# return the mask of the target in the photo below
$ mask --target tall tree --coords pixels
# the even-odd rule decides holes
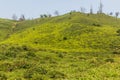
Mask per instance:
[[[25,17],[23,13],[19,19],[19,21],[24,21],[25,19]]]
[[[47,18],[48,17],[47,14],[42,15],[45,17],[43,18]]]
[[[87,10],[83,7],[81,7],[80,10],[81,13],[85,13],[85,10]]]
[[[59,16],[59,12],[57,10],[53,13],[57,16]]]
[[[112,17],[113,13],[114,12],[110,12],[109,16],[110,14]]]
[[[12,17],[13,20],[17,20],[17,17],[14,13]]]
[[[99,14],[103,13],[103,5],[101,0],[100,1],[100,3],[98,13],[101,13]]]
[[[119,12],[117,12],[115,13],[116,19],[119,15]]]
[[[90,14],[93,14],[93,9],[91,4],[90,10]]]
[[[44,18],[44,17],[41,13],[40,18]]]
[[[52,15],[50,14],[48,14],[48,17],[52,17]]]

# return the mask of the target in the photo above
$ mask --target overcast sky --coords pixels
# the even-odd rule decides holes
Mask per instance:
[[[68,12],[72,10],[78,10],[79,12],[81,6],[82,7],[86,8],[86,11],[89,11],[91,4],[93,7],[95,13],[98,9],[98,5],[99,7],[100,0],[0,0],[0,17],[3,18],[11,18],[12,15],[15,14],[18,16],[21,16],[19,15],[23,14],[28,18],[32,18],[32,17],[34,18],[39,17],[40,14],[49,14],[47,13],[53,14],[56,9],[57,11],[58,9],[59,13],[63,14]],[[104,4],[103,11],[107,13],[120,11],[120,0],[102,0],[103,6]]]

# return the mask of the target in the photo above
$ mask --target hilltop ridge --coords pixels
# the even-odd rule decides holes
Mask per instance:
[[[28,46],[28,45],[34,48],[47,49],[47,45],[48,47],[48,49],[58,50],[69,51],[69,49],[74,51],[78,51],[78,52],[83,50],[84,51],[90,50],[91,51],[97,50],[100,51],[99,49],[101,49],[101,51],[103,47],[103,51],[106,50],[111,49],[110,47],[111,45],[114,46],[114,41],[119,40],[119,36],[117,36],[117,30],[119,29],[120,19],[116,20],[116,18],[111,17],[104,14],[86,14],[75,12],[77,13],[69,13],[61,16],[48,18],[31,20],[32,21],[25,21],[19,24],[14,30],[18,30],[23,29],[21,32],[13,34],[9,39],[2,42],[2,43],[6,43],[9,44],[9,43],[21,45],[23,44]],[[105,44],[107,45],[104,45]]]

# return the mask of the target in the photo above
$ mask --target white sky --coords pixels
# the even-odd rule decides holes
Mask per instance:
[[[29,18],[35,17],[39,17],[40,14],[48,13],[53,14],[55,10],[57,10],[62,14],[63,14],[70,11],[71,10],[80,10],[80,7],[82,7],[86,8],[87,11],[89,11],[91,5],[93,6],[94,12],[97,12],[100,0],[0,0],[0,17],[5,18],[11,18],[12,15],[15,14],[18,16],[21,16],[19,15],[24,14],[27,18],[31,17]],[[117,12],[120,11],[120,0],[102,0],[103,6],[104,4],[103,11],[107,13],[113,12]]]

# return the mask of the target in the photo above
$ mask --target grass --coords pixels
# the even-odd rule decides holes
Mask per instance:
[[[55,17],[46,18],[31,20],[27,20],[22,22],[18,22],[7,20],[13,24],[13,23],[17,23],[16,27],[14,27],[14,31],[12,32],[8,38],[0,38],[5,40],[0,42],[0,79],[3,80],[15,80],[13,79],[20,80],[119,80],[120,75],[120,64],[119,66],[120,61],[119,56],[120,58],[120,52],[119,47],[120,41],[119,30],[120,20],[110,16],[103,14],[85,14],[77,12],[74,12]],[[9,23],[5,21],[6,25]],[[5,30],[1,30],[5,32],[7,31]]]

